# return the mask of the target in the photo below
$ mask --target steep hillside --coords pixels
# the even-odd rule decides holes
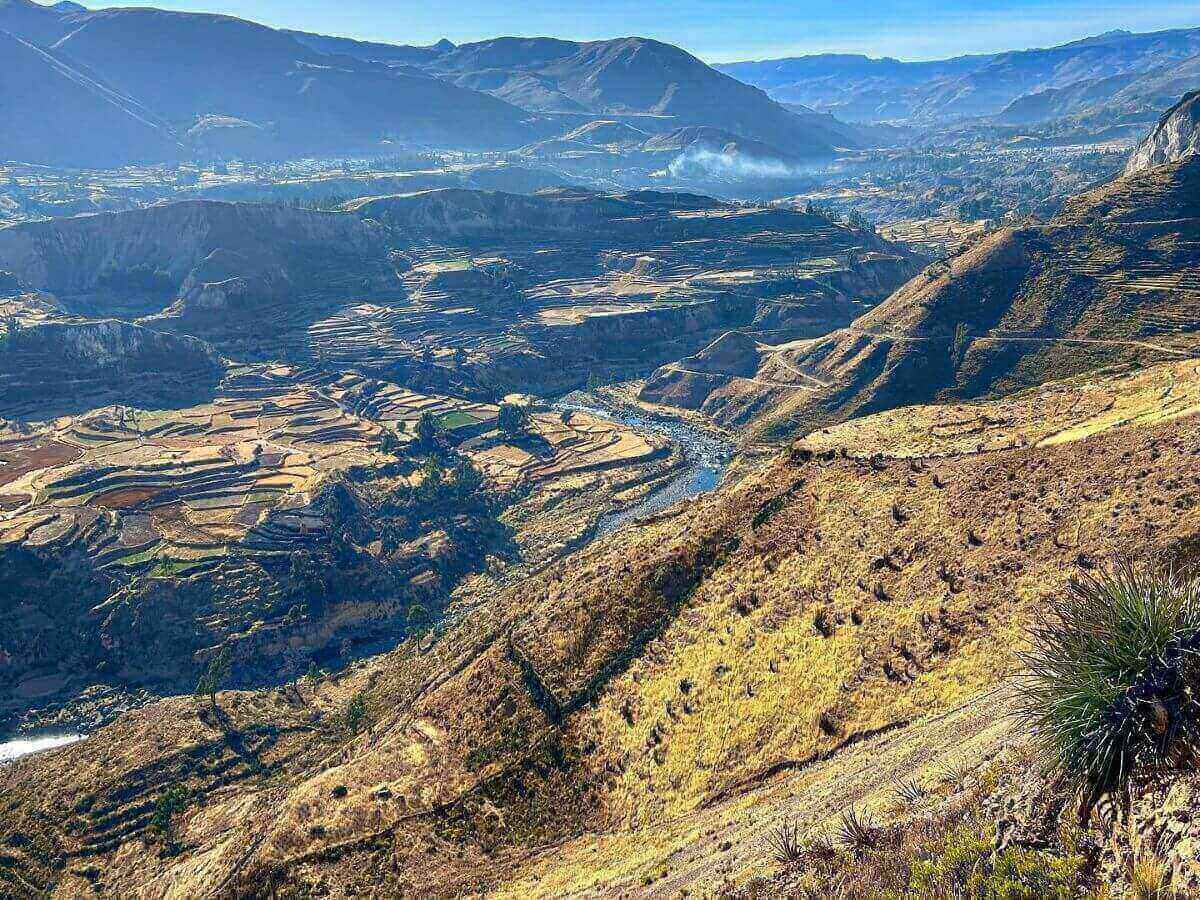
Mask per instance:
[[[54,45],[57,51],[86,64],[172,122],[186,126],[203,115],[228,115],[273,128],[284,152],[331,150],[338,147],[367,147],[383,138],[467,146],[514,146],[529,138],[522,111],[495,99],[417,74],[348,58],[333,59],[309,49],[286,34],[237,19],[149,10],[107,10],[89,16],[84,23]]]
[[[74,8],[67,4],[45,5],[29,0],[0,0],[0,31],[5,31],[40,46],[49,46],[66,34],[79,19],[80,13],[86,13],[86,10]]]
[[[8,883],[20,891],[244,895],[266,889],[450,896],[495,890],[521,897],[606,893],[714,892],[775,870],[768,837],[782,820],[821,828],[852,804],[881,804],[895,778],[917,775],[939,763],[990,760],[1005,742],[1006,703],[991,689],[1009,672],[1026,623],[1048,596],[1115,553],[1185,549],[1200,531],[1195,490],[1200,374],[1191,360],[1130,376],[1054,385],[1000,403],[944,407],[857,421],[804,441],[746,482],[606,540],[483,604],[445,635],[410,645],[334,679],[305,680],[274,692],[167,701],[126,717],[82,743],[5,769],[0,835],[11,850]],[[167,824],[154,829],[154,808],[183,790],[188,800],[166,808]],[[345,714],[355,697],[362,717]]]
[[[1128,175],[1067,203],[1060,215],[1047,224],[996,230],[947,263],[935,264],[848,327],[825,337],[778,348],[767,363],[799,375],[786,403],[777,403],[768,418],[768,433],[786,434],[790,431],[911,403],[1003,393],[1091,369],[1142,364],[1194,355],[1200,348],[1200,257],[1196,238],[1200,220],[1200,158],[1192,158]],[[753,384],[737,387],[726,401],[744,406],[757,390]]]
[[[0,159],[28,161],[46,165],[75,166],[114,166],[137,162],[154,162],[178,157],[183,150],[165,125],[141,104],[73,67],[70,61],[0,30],[0,55],[4,60],[4,72],[0,82],[0,115],[4,116],[4,126],[0,131]]]
[[[410,68],[395,68],[367,57],[373,54],[331,55],[328,43],[316,49],[286,33],[232,17],[148,9],[106,9],[93,12],[41,7],[26,0],[8,0],[0,10],[0,29],[38,45],[86,75],[74,80],[103,83],[173,129],[176,138],[210,117],[240,120],[267,132],[270,140],[260,139],[255,155],[277,156],[377,149],[384,140],[467,148],[518,147],[539,134],[527,124],[528,113],[494,97],[455,86]],[[26,154],[57,146],[63,136],[47,118],[72,106],[48,103],[53,111],[14,119],[11,129],[24,134]],[[164,156],[143,138],[131,144],[121,161]],[[109,157],[90,158],[87,143],[76,146],[75,154],[93,165],[111,165]],[[20,159],[43,161],[49,149]],[[81,132],[99,142],[98,128]],[[105,108],[87,111],[92,119]]]
[[[49,322],[7,330],[0,338],[0,417],[24,416],[33,413],[41,418],[116,403],[141,403],[149,405],[172,405],[208,395],[223,373],[223,365],[212,349],[192,338],[166,334],[125,322],[105,320],[89,322]]]
[[[707,124],[738,135],[786,147],[797,156],[829,156],[835,144],[828,132],[781,107],[760,91],[712,69],[680,48],[647,39],[631,38],[584,43],[545,39],[504,38],[460,46],[428,63],[428,68],[475,89],[488,91],[536,111],[586,111],[598,115],[637,114],[668,117],[679,124]]]
[[[1155,120],[1174,104],[1179,96],[1193,89],[1200,74],[1200,54],[1141,73],[1136,72],[1092,77],[1058,88],[1048,88],[1021,96],[1008,105],[996,118],[999,123],[1016,125],[1033,124],[1055,120],[1072,120],[1086,124],[1104,125]]]
[[[1186,95],[1165,114],[1156,127],[1135,150],[1126,167],[1126,175],[1133,175],[1144,170],[1183,159],[1200,153],[1200,91],[1194,91]]]
[[[119,311],[141,315],[160,312],[177,300],[184,301],[179,313],[206,310],[234,316],[306,286],[305,279],[319,274],[326,283],[350,277],[357,283],[390,277],[381,231],[353,216],[264,204],[238,204],[213,201],[186,201],[125,212],[25,224],[0,231],[0,260],[31,289],[53,292],[73,311],[104,315]],[[224,302],[214,292],[223,291]]]

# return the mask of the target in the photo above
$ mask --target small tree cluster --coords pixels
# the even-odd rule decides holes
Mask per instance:
[[[499,430],[510,437],[518,437],[526,434],[532,422],[532,417],[528,405],[506,402],[502,402],[499,407],[498,424]]]

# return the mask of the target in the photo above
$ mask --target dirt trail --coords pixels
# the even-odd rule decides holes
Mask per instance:
[[[1195,355],[1189,351],[1138,340],[1098,338],[1078,338],[1055,336],[1023,336],[992,333],[966,335],[973,342],[1010,343],[1046,343],[1116,346],[1134,347],[1184,358]],[[898,342],[925,343],[946,338],[908,335],[871,329],[858,328],[851,326],[847,330],[853,333]]]

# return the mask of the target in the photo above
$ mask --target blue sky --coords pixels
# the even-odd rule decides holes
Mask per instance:
[[[276,26],[397,43],[429,44],[445,36],[457,43],[502,35],[544,35],[585,40],[637,34],[678,44],[711,63],[822,52],[858,52],[909,59],[928,59],[960,54],[1052,45],[1115,28],[1142,31],[1200,25],[1200,6],[1193,0],[1086,2],[1082,0],[935,0],[682,0],[456,0],[453,4],[388,0],[116,0],[111,4],[88,2],[87,6],[146,6],[195,11],[224,12]]]

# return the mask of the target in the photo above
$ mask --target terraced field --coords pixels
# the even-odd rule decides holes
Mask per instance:
[[[3,465],[0,469],[6,511],[0,519],[0,542],[43,548],[80,544],[100,566],[140,566],[152,561],[178,560],[195,566],[224,556],[232,544],[279,552],[323,537],[321,517],[305,511],[309,497],[323,474],[378,459],[382,427],[343,411],[331,393],[293,380],[290,369],[264,368],[238,371],[227,379],[210,405],[182,410],[144,411],[119,406],[63,419],[26,435],[10,429],[3,433]]]

